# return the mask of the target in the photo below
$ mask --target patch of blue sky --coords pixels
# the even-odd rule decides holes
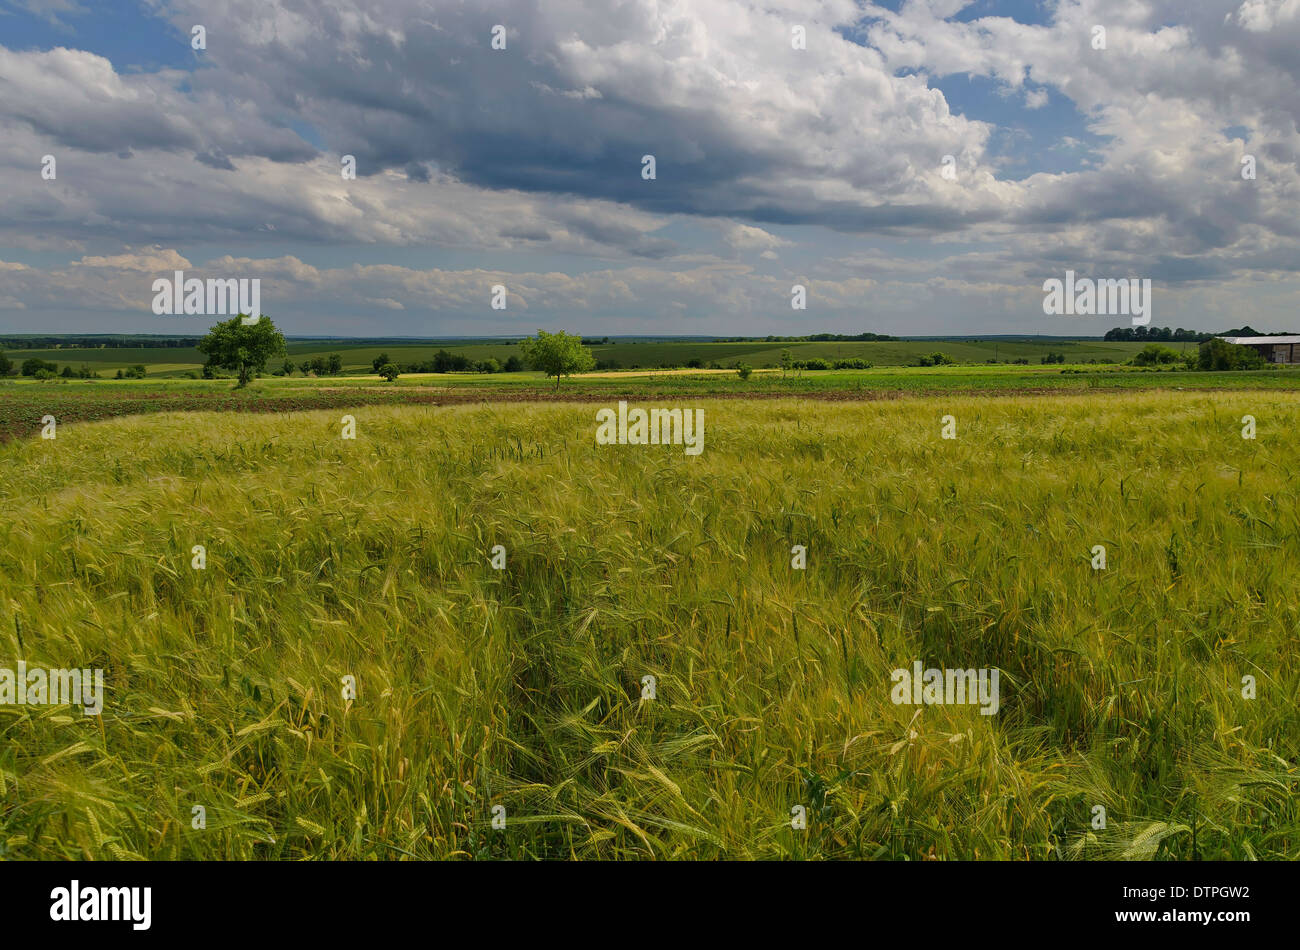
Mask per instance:
[[[952,112],[965,118],[989,123],[993,128],[987,147],[987,155],[998,167],[999,178],[1020,180],[1036,173],[1060,173],[1081,171],[1100,158],[1100,150],[1107,139],[1088,130],[1087,119],[1069,99],[1050,87],[1024,83],[1018,89],[989,77],[955,74],[929,78],[929,85],[942,91]]]
[[[47,50],[62,47],[84,50],[109,59],[119,73],[150,72],[165,68],[191,70],[200,67],[202,53],[191,49],[189,36],[182,33],[169,22],[158,17],[150,7],[136,0],[94,0],[86,4],[74,0],[0,0],[0,45],[15,51]]]
[[[1026,25],[1046,25],[1051,22],[1056,3],[1049,0],[973,0],[949,19],[959,22],[968,22],[987,17],[1005,17]]]

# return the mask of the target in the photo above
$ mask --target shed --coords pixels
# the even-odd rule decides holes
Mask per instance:
[[[1248,346],[1256,350],[1267,362],[1279,364],[1300,364],[1300,335],[1279,335],[1277,336],[1222,337],[1226,342],[1238,345]]]

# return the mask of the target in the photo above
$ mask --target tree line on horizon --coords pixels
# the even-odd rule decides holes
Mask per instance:
[[[1291,335],[1286,331],[1267,333],[1258,331],[1246,325],[1238,329],[1231,329],[1215,333],[1179,328],[1175,329],[1144,326],[1117,327],[1110,330],[1102,337],[1106,341],[1141,342],[1193,342],[1202,343],[1216,337],[1239,336],[1272,336]]]
[[[59,334],[35,336],[25,335],[0,335],[0,346],[15,350],[30,349],[87,348],[195,348],[204,337],[196,336],[158,337],[150,335],[101,335]],[[708,341],[716,343],[759,342],[844,342],[895,341],[900,338],[890,335],[865,332],[858,334],[818,333],[799,336],[783,336],[777,335],[742,337],[717,337]],[[349,344],[358,345],[393,342],[388,338],[373,340],[367,338],[348,339]],[[613,345],[619,341],[606,335],[596,339],[593,334],[590,345]],[[505,338],[498,342],[511,345],[525,338]],[[675,338],[663,337],[668,341]]]

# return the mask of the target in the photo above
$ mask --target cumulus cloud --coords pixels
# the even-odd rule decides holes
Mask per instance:
[[[503,278],[520,310],[604,307],[611,318],[682,319],[693,313],[741,314],[790,281],[781,262],[798,259],[829,286],[824,303],[863,294],[915,317],[921,302],[964,285],[1016,301],[1054,271],[1102,267],[1178,285],[1233,286],[1273,302],[1248,281],[1292,282],[1300,259],[1300,0],[1055,0],[1034,24],[975,9],[967,0],[908,0],[888,6],[845,0],[485,0],[472,4],[440,0],[149,0],[183,45],[192,23],[204,22],[210,41],[197,69],[132,69],[70,41],[46,49],[0,50],[0,245],[34,254],[63,249],[70,263],[51,269],[108,309],[137,300],[118,274],[155,268],[163,255],[225,246],[234,262],[286,262],[307,313],[316,282],[342,280],[319,298],[381,315],[476,314],[485,273]],[[1050,150],[1092,153],[1071,170],[1013,175],[1007,154],[990,151],[995,135],[1031,142],[976,108],[955,108],[939,86],[950,76],[990,81],[1025,122],[1059,130]],[[462,255],[454,267],[391,272],[397,288],[315,258],[377,248]],[[34,312],[59,296],[38,270],[0,269],[0,294]],[[507,50],[491,49],[491,26],[506,26]],[[58,158],[57,179],[38,175],[44,154]],[[339,174],[343,155],[356,157],[356,179]],[[641,176],[645,154],[655,156],[656,178]],[[60,8],[83,23],[94,9]],[[1105,48],[1093,44],[1094,26],[1106,27]],[[1255,162],[1256,178],[1242,178],[1243,158]]]

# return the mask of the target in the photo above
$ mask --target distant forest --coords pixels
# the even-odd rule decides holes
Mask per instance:
[[[96,348],[190,348],[197,345],[202,337],[160,337],[148,335],[120,335],[104,336],[59,334],[40,336],[25,335],[7,336],[0,335],[0,347],[15,349]]]
[[[764,342],[823,342],[832,341],[836,342],[859,341],[863,342],[880,341],[894,341],[900,338],[891,335],[866,332],[853,335],[826,333],[797,336],[786,336],[770,335],[763,337],[716,337],[713,342],[729,343]]]
[[[0,335],[0,347],[14,350],[76,348],[193,348],[201,341],[201,336],[166,337],[143,334],[89,335],[67,334],[23,335]],[[1287,331],[1268,333],[1255,330],[1248,326],[1216,333],[1180,328],[1138,326],[1113,328],[1104,335],[1104,341],[1202,342],[1215,336],[1270,336],[1287,335]],[[855,342],[894,341],[905,338],[869,332],[856,334],[820,333],[804,335],[737,336],[711,338],[714,343],[770,342],[775,343],[814,342]],[[405,344],[435,341],[462,345],[472,343],[501,343],[500,339],[428,340],[421,338],[289,338],[290,343],[303,342],[309,339],[313,342],[345,343],[355,347],[390,344]],[[618,338],[598,337],[594,334],[583,337],[586,345],[618,343]],[[634,337],[642,341],[661,340],[670,341],[680,339],[675,337]],[[954,334],[952,339],[976,339],[963,334]]]
[[[1179,341],[1202,342],[1217,336],[1274,336],[1289,335],[1287,331],[1268,333],[1255,330],[1247,325],[1241,328],[1212,333],[1179,328],[1172,330],[1168,327],[1163,328],[1142,326],[1132,327],[1118,327],[1110,330],[1102,337],[1106,341],[1151,341],[1160,342]]]

